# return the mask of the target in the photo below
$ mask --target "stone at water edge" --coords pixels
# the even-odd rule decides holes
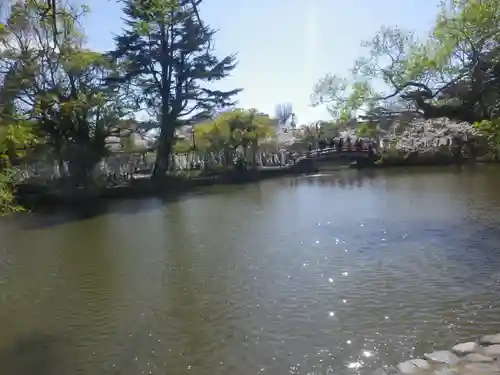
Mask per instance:
[[[483,354],[490,357],[495,358],[500,358],[500,344],[496,344],[494,345],[488,346],[483,348],[482,351]]]
[[[372,375],[394,375],[399,373],[398,369],[396,367],[392,366],[384,366],[379,368],[372,373]]]
[[[490,335],[486,335],[482,337],[481,338],[479,341],[480,344],[485,345],[489,345],[500,344],[500,334],[494,334]]]
[[[479,346],[477,343],[473,342],[464,342],[466,343],[461,343],[456,345],[452,348],[452,352],[456,353],[455,354],[463,356],[464,355],[475,352],[478,350]]]
[[[430,368],[430,367],[429,363],[425,360],[421,359],[413,359],[400,363],[397,367],[397,368],[401,373],[406,374],[410,374],[415,372],[419,370],[426,370]]]
[[[442,363],[450,365],[454,365],[460,361],[460,358],[454,354],[450,351],[446,351],[442,350],[444,351],[437,351],[432,353],[428,353],[424,354],[424,358],[430,361],[438,363]]]
[[[468,362],[483,363],[489,362],[493,362],[495,360],[494,359],[488,356],[484,355],[480,353],[470,353],[465,356],[465,360]]]
[[[458,373],[458,370],[454,368],[442,368],[434,371],[434,375],[454,375]]]
[[[496,374],[499,372],[500,368],[497,366],[493,364],[489,363],[470,363],[463,366],[466,371],[465,373],[476,374]]]

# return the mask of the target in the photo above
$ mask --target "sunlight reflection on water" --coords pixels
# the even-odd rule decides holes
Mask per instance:
[[[366,374],[385,364],[390,364],[484,334],[499,331],[499,312],[500,229],[498,224],[500,173],[462,175],[442,172],[400,175],[381,174],[367,177],[352,172],[314,178],[274,180],[259,184],[214,189],[211,193],[195,195],[133,211],[138,203],[119,203],[128,209],[39,229],[3,231],[0,252],[1,282],[0,357],[13,366],[12,374],[31,375],[18,369],[15,343],[24,341],[26,332],[48,332],[61,338],[49,353],[55,373],[119,373],[123,375],[174,372],[180,375],[198,373],[229,375],[282,374]]]

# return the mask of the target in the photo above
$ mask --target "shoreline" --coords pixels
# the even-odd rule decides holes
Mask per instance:
[[[310,160],[306,162],[286,166],[268,167],[256,169],[250,169],[243,172],[230,171],[209,176],[195,177],[168,176],[164,183],[156,183],[147,178],[138,178],[122,185],[94,189],[90,188],[52,188],[47,185],[30,184],[28,183],[19,185],[16,197],[19,204],[29,209],[35,209],[39,206],[45,207],[49,206],[63,206],[74,204],[112,200],[137,199],[151,197],[160,197],[183,194],[204,187],[219,185],[238,185],[252,183],[287,176],[295,176],[316,174],[324,170],[333,171],[349,169],[362,170],[398,169],[418,167],[440,167],[482,164],[497,164],[497,161],[477,159],[448,159],[442,160],[417,158],[413,159],[393,158],[388,160],[371,163],[355,163],[340,165],[327,161],[316,163]]]
[[[400,363],[395,366],[384,366],[376,370],[373,374],[378,375],[414,374],[455,375],[492,375],[500,373],[500,333],[482,336],[477,340],[468,342],[458,343],[448,350],[440,350],[430,353],[426,353],[420,358],[411,359]]]
[[[147,178],[136,178],[125,184],[94,189],[90,188],[52,188],[48,186],[33,184],[20,184],[16,196],[18,203],[31,209],[36,209],[37,206],[62,206],[73,204],[112,200],[133,199],[179,195],[204,187],[218,185],[238,185],[262,181],[268,179],[307,173],[295,165],[279,167],[267,167],[262,169],[248,170],[242,173],[231,171],[210,176],[194,177],[186,177],[170,176],[162,183],[154,182]]]

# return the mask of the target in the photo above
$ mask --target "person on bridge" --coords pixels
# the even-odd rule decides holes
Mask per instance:
[[[322,139],[321,138],[318,142],[319,149],[322,150],[326,148],[327,144],[326,145],[326,140]]]
[[[372,142],[369,142],[368,147],[368,153],[369,157],[372,157],[373,155],[373,147]]]
[[[361,150],[361,141],[358,137],[355,141],[354,146],[355,146],[355,150],[356,152],[360,152]]]

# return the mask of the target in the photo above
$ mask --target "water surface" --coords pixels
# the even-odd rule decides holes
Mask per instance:
[[[364,374],[383,364],[393,364],[429,350],[446,348],[455,342],[477,337],[481,333],[500,332],[500,169],[493,167],[375,171],[339,171],[332,174],[280,179],[251,185],[215,187],[174,199],[154,199],[117,202],[76,215],[62,213],[1,223],[0,229],[0,373],[21,375],[44,374],[239,374]]]

